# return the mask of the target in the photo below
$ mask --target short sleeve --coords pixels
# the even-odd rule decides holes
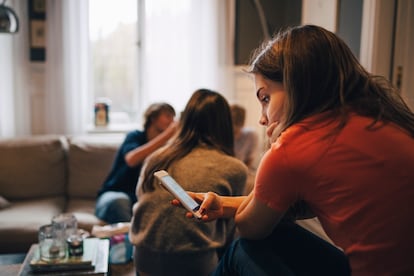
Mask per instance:
[[[137,148],[141,146],[147,142],[146,139],[145,133],[143,132],[138,131],[134,131],[129,133],[128,133],[122,145],[121,146],[121,152],[123,156],[128,153],[128,152]]]
[[[276,143],[264,154],[264,155],[257,171],[256,180],[254,191],[254,194],[257,199],[276,211],[279,212],[284,212],[297,201],[298,197],[296,190],[295,179],[288,161],[286,152],[284,147]]]

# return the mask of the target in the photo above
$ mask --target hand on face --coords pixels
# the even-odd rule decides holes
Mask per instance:
[[[286,92],[284,88],[283,83],[279,82],[272,81],[266,78],[259,74],[255,74],[255,83],[257,91],[256,94],[259,101],[262,107],[262,113],[259,123],[267,127],[266,133],[269,138],[273,143],[275,130],[283,119],[285,111],[284,106],[286,96]]]
[[[172,116],[164,116],[161,114],[157,119],[154,124],[154,128],[156,132],[156,135],[162,134],[164,138],[165,138],[169,139],[173,137],[177,131],[178,130],[179,122],[175,121],[174,121]]]
[[[164,131],[171,134],[171,137],[178,129],[179,122],[177,121],[172,121]]]
[[[174,121],[174,115],[170,113],[166,112],[161,112],[157,118],[153,121],[154,127],[160,132],[167,130],[167,129],[173,127],[170,125],[174,125],[178,124]]]
[[[279,124],[278,120],[277,122],[270,123],[267,127],[266,132],[267,137],[270,139],[272,139],[275,128],[279,125]]]

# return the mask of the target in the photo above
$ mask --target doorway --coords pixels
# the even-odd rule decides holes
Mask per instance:
[[[414,2],[411,0],[396,0],[395,25],[394,34],[395,36],[392,55],[391,76],[391,80],[399,89],[402,96],[408,103],[410,107],[414,110],[414,55],[412,50],[414,47],[414,32],[413,28],[414,24]]]

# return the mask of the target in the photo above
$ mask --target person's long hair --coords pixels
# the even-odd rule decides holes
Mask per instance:
[[[153,173],[162,169],[167,171],[171,164],[187,155],[196,147],[201,145],[221,151],[226,154],[234,156],[234,146],[231,114],[229,105],[226,99],[217,92],[206,89],[199,89],[193,93],[180,117],[180,125],[177,136],[165,147],[151,156],[151,160],[144,169],[143,176],[142,188],[144,192],[153,190]]]
[[[348,119],[349,112],[354,112],[360,115],[373,118],[373,122],[367,127],[372,127],[379,123],[393,122],[414,136],[414,114],[410,109],[390,82],[383,77],[370,74],[362,66],[345,43],[335,34],[320,27],[312,25],[293,27],[277,34],[271,41],[263,43],[254,53],[251,59],[249,73],[259,74],[270,80],[283,83],[287,96],[284,104],[285,116],[276,129],[274,135],[275,139],[288,127],[312,115],[321,114],[318,121],[324,121],[328,119],[339,121],[336,130],[337,131],[344,127]]]

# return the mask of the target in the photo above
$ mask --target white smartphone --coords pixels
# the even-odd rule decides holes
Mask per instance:
[[[167,171],[161,170],[154,173],[154,175],[167,190],[178,199],[185,208],[193,214],[195,218],[199,219],[203,218],[199,210],[200,206],[193,198],[189,196],[185,190],[177,183],[173,177],[169,175]]]

